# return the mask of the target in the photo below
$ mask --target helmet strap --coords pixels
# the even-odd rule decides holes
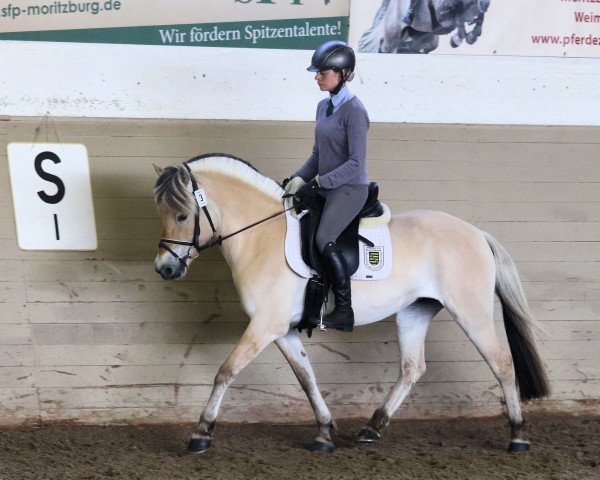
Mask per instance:
[[[344,85],[351,72],[349,72],[345,75],[344,76],[343,72],[338,72],[342,75],[339,82],[335,88],[329,91],[331,95],[337,95]]]

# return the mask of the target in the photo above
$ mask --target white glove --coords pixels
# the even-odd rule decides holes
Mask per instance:
[[[284,188],[286,194],[294,195],[306,182],[300,177],[298,176],[293,178],[288,182]],[[293,203],[293,198],[289,197],[284,200],[284,204],[286,209],[292,207]],[[289,211],[294,218],[299,218],[294,208]]]
[[[297,176],[293,178],[286,184],[285,189],[285,193],[288,194],[295,194],[301,187],[305,185],[306,182],[299,176]]]

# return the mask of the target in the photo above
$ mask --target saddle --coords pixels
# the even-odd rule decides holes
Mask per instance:
[[[297,213],[308,211],[300,219],[302,257],[305,263],[313,269],[319,276],[323,275],[323,267],[320,253],[316,245],[316,234],[326,200],[318,194],[315,187],[303,196],[294,198],[294,204]],[[372,242],[359,235],[359,223],[362,218],[375,217],[381,216],[384,212],[383,208],[378,199],[379,187],[376,182],[370,182],[368,196],[364,206],[358,214],[336,240],[336,244],[341,248],[348,267],[348,272],[350,276],[357,271],[359,263],[359,240],[370,246],[374,246]]]
[[[300,219],[301,253],[304,262],[316,272],[307,284],[303,317],[297,328],[301,331],[306,327],[309,339],[315,326],[314,319],[319,317],[321,309],[329,290],[330,285],[316,243],[316,234],[326,200],[318,194],[316,185],[312,189],[304,190],[302,195],[296,195],[293,200],[295,209],[298,214],[303,213]],[[359,234],[359,226],[361,219],[380,216],[384,214],[384,209],[378,199],[379,188],[377,182],[370,182],[367,200],[359,213],[337,239],[336,244],[342,251],[348,267],[349,276],[355,273],[359,267],[360,255],[359,243],[362,242],[373,248],[373,243]]]
[[[456,27],[456,17],[461,14],[464,7],[462,0],[430,0],[428,1],[422,1],[417,4],[415,10],[415,18],[410,28],[418,32],[437,34],[445,34],[452,30]]]

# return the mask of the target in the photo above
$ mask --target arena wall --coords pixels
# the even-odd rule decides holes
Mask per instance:
[[[29,116],[150,119],[154,118],[280,121],[314,121],[316,102],[323,96],[316,86],[311,73],[305,72],[312,54],[305,50],[281,50],[144,46],[132,45],[70,44],[0,41],[0,115]],[[600,92],[597,87],[599,64],[598,59],[532,57],[438,55],[357,54],[356,74],[351,87],[367,107],[373,122],[437,124],[535,125],[600,125]]]
[[[151,163],[167,166],[207,152],[227,152],[248,160],[266,175],[281,181],[304,160],[312,145],[312,123],[302,121],[198,120],[19,116],[3,116],[0,121],[0,406],[0,425],[71,420],[94,423],[195,422],[209,394],[215,373],[240,336],[247,321],[240,308],[227,266],[217,249],[203,253],[184,280],[164,283],[152,270],[161,228],[150,194],[156,177]],[[369,173],[380,185],[382,199],[395,211],[436,208],[458,216],[497,236],[516,260],[534,313],[549,333],[541,334],[540,347],[554,390],[551,399],[525,407],[529,410],[600,414],[600,270],[600,212],[599,127],[373,123],[369,140]],[[21,251],[17,245],[6,153],[6,143],[35,141],[84,143],[89,153],[99,249],[92,252]],[[325,398],[336,417],[369,416],[398,377],[396,332],[391,319],[347,333],[316,333],[306,344]],[[397,415],[411,418],[501,414],[501,389],[469,340],[443,310],[436,318],[427,337],[428,370]],[[221,421],[312,421],[310,406],[278,349],[270,347],[239,376],[224,399]],[[504,330],[497,314],[497,329]]]

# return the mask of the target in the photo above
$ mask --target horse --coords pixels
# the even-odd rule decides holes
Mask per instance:
[[[359,327],[394,315],[400,349],[400,378],[356,438],[359,443],[373,443],[379,440],[389,421],[425,370],[424,343],[428,328],[434,316],[445,307],[478,349],[502,387],[511,430],[509,451],[526,451],[530,444],[525,434],[520,402],[549,396],[549,383],[533,337],[533,320],[515,265],[502,245],[489,234],[462,220],[442,212],[416,211],[393,215],[389,223],[393,249],[393,268],[388,278],[376,281],[357,281],[352,283],[355,326]],[[202,453],[210,447],[219,409],[226,390],[236,377],[265,347],[274,342],[291,366],[313,409],[318,425],[318,434],[309,448],[315,452],[333,452],[335,447],[332,437],[336,425],[318,387],[313,369],[295,327],[301,319],[307,279],[298,275],[287,265],[284,253],[286,226],[281,186],[239,158],[224,154],[209,154],[196,157],[179,165],[155,169],[159,176],[154,189],[154,198],[163,226],[163,234],[154,264],[155,270],[166,281],[186,276],[192,262],[204,249],[219,246],[228,265],[243,308],[250,320],[245,332],[216,374],[212,391],[188,445],[188,453]],[[493,324],[494,292],[500,300],[510,351],[498,338]]]
[[[365,32],[359,42],[358,52],[402,53],[428,53],[438,48],[440,35],[445,35],[456,30],[450,41],[451,46],[455,48],[462,44],[464,39],[470,44],[474,44],[481,34],[485,15],[489,7],[491,0],[442,0],[418,1],[414,6],[414,19],[409,27],[404,21],[405,15],[411,4],[411,0],[383,0],[382,4],[376,13],[372,27]],[[470,32],[466,32],[466,24],[474,25]]]

